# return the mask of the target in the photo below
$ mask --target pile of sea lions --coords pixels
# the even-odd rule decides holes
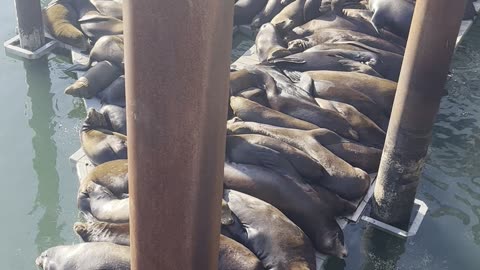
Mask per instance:
[[[415,3],[410,0],[234,0],[234,25],[250,25],[256,34],[255,41],[259,64],[232,71],[230,75],[230,94],[224,169],[224,192],[221,207],[221,229],[218,264],[219,269],[316,269],[315,251],[341,258],[347,257],[342,230],[336,221],[337,217],[349,215],[356,210],[356,202],[366,194],[371,184],[369,174],[377,171],[379,164]],[[129,205],[126,119],[125,114],[125,81],[123,66],[122,10],[117,1],[103,0],[57,0],[44,11],[47,27],[54,37],[75,47],[90,51],[87,65],[76,65],[70,68],[88,71],[64,91],[69,95],[86,98],[98,97],[104,105],[101,110],[89,109],[80,133],[82,148],[95,167],[81,182],[76,199],[84,221],[75,223],[74,231],[85,243],[48,249],[37,258],[36,264],[44,269],[130,269]]]

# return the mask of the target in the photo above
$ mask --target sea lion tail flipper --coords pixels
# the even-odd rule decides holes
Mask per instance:
[[[302,72],[293,70],[288,70],[286,69],[282,72],[293,82],[300,82],[302,76]]]
[[[78,71],[85,71],[89,69],[90,67],[90,61],[87,65],[81,64],[77,64],[73,65],[67,69],[66,70],[67,72]]]

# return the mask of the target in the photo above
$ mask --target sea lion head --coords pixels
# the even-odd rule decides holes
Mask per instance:
[[[319,251],[320,250],[328,255],[332,255],[342,259],[348,257],[348,252],[344,244],[344,239],[343,232],[334,219],[329,226],[325,226],[324,230],[328,230],[328,232],[324,233],[317,237],[317,241],[320,245]]]
[[[223,199],[222,199],[221,218],[221,224],[224,225],[230,225],[234,223],[234,219],[232,215],[231,209],[229,207],[227,202]]]
[[[89,127],[92,128],[108,128],[108,121],[105,116],[105,115],[99,112],[92,108],[90,108],[87,112],[87,116],[84,122],[84,125]]]

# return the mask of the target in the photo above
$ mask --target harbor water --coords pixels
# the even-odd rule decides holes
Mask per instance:
[[[79,148],[79,131],[82,120],[85,116],[85,109],[81,100],[64,94],[63,90],[74,81],[73,75],[63,72],[70,64],[67,57],[52,54],[38,61],[26,61],[6,56],[2,48],[0,54],[0,166],[2,191],[0,197],[0,269],[36,269],[34,261],[40,252],[52,246],[80,242],[72,230],[73,223],[78,220],[76,201],[78,182],[74,168],[68,157]],[[430,209],[417,235],[405,241],[375,229],[362,222],[347,226],[344,237],[350,254],[346,260],[330,259],[325,267],[329,270],[346,269],[382,270],[401,269],[450,269],[475,270],[480,268],[480,108],[480,21],[477,21],[456,53],[452,66],[452,75],[447,85],[448,96],[444,97],[434,130],[433,140],[417,197],[426,202]],[[15,35],[15,12],[13,1],[0,0],[0,40],[5,41]],[[234,43],[249,47],[252,43],[237,37]]]

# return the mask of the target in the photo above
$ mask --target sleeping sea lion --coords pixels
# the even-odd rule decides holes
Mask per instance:
[[[242,97],[238,97],[232,96],[230,99],[230,105],[232,108],[235,115],[241,119],[245,121],[250,121],[268,124],[281,127],[292,128],[303,130],[309,130],[319,128],[319,127],[311,123],[292,117],[288,115],[269,108],[261,105],[255,102],[249,100]]]
[[[288,2],[291,2],[291,0],[268,0],[266,4],[262,10],[254,17],[250,25],[253,30],[259,29],[262,25],[271,21],[273,17],[275,17],[285,6]],[[294,0],[297,1],[299,0]]]
[[[234,5],[234,17],[233,19],[234,25],[246,25],[251,23],[253,19],[266,5],[268,0],[237,0]]]
[[[90,108],[87,113],[87,117],[84,122],[80,134],[82,149],[93,164],[98,165],[110,161],[120,159],[127,159],[127,137],[124,135],[107,129],[108,127],[108,123],[104,115],[98,112],[94,109]]]
[[[127,135],[126,118],[126,109],[115,105],[103,105],[99,112],[103,114],[108,122],[109,122],[109,128],[106,129],[108,129],[122,134]]]
[[[299,149],[314,149],[319,144],[327,149],[337,156],[353,166],[361,169],[369,173],[377,171],[382,153],[381,149],[370,147],[354,142],[348,140],[329,130],[321,128],[310,130],[300,130],[288,128],[283,128],[270,125],[251,122],[244,122],[237,119],[233,119],[227,122],[227,134],[231,135],[246,134],[259,134],[279,139]]]
[[[92,49],[90,50],[88,63],[86,65],[78,64],[74,65],[66,70],[68,71],[81,70],[86,70],[90,68],[93,62],[109,61],[111,63],[123,69],[124,67],[124,42],[122,36],[116,35],[118,36],[105,36],[98,39]]]
[[[77,25],[78,15],[72,5],[67,1],[60,0],[53,3],[43,10],[44,23],[49,33],[56,39],[64,43],[77,48],[83,51],[88,49],[88,43],[87,38],[80,30]]]
[[[224,184],[226,188],[235,190],[252,196],[262,200],[277,208],[302,229],[312,241],[316,249],[323,253],[343,258],[346,254],[346,250],[343,244],[343,232],[335,221],[334,216],[348,213],[354,211],[355,206],[324,189],[319,194],[319,189],[315,190],[307,184],[287,179],[276,173],[264,167],[252,165],[232,163],[225,163],[224,170]]]
[[[286,49],[286,45],[283,40],[279,36],[274,26],[270,23],[266,23],[261,26],[259,31],[257,34],[255,42],[256,47],[256,51],[260,62],[267,61],[276,58],[286,56],[292,53]]]
[[[398,0],[394,1],[386,0],[369,0],[369,8],[373,13],[371,20],[372,25],[377,29],[386,28],[390,30],[394,33],[406,39],[408,36],[415,6],[415,0]]]
[[[130,270],[130,247],[104,242],[106,243],[86,243],[64,246],[58,246],[50,248],[43,252],[35,261],[37,266],[45,270],[65,269],[72,270],[112,269],[119,270]]]
[[[71,95],[75,97],[90,98],[94,97],[99,91],[101,91],[111,84],[114,80],[118,78],[121,74],[120,68],[108,61],[103,61],[98,63],[90,69],[74,83],[65,89],[65,94]]]
[[[110,0],[90,0],[91,2],[102,15],[104,15],[116,18],[120,20],[123,20],[123,12],[122,3]]]
[[[316,266],[314,250],[310,241],[300,228],[299,228],[277,209],[269,204],[253,197],[233,190],[224,190],[224,198],[234,213],[235,223],[227,226],[222,226],[222,233],[242,244],[254,253],[260,260],[266,269],[315,269]]]
[[[115,105],[121,107],[126,107],[125,88],[125,76],[121,75],[103,90],[97,93],[97,95],[99,98],[102,104],[108,104]]]

